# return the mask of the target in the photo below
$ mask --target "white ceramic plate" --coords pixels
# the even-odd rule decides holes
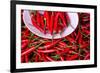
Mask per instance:
[[[65,28],[64,33],[63,31],[61,35],[60,33],[53,35],[55,36],[53,36],[49,33],[43,34],[45,33],[40,32],[37,28],[32,25],[31,19],[30,15],[29,10],[24,10],[23,15],[23,19],[26,26],[32,33],[37,35],[43,38],[53,39],[52,38],[52,37],[55,39],[62,38],[72,33],[76,28],[78,24],[79,18],[78,19],[78,14],[77,13],[73,13],[69,12],[70,13],[67,12],[69,16],[70,20],[70,22],[71,26],[67,26],[69,27]],[[42,11],[42,13],[43,13],[43,12]],[[73,27],[72,28],[72,26],[73,26]]]

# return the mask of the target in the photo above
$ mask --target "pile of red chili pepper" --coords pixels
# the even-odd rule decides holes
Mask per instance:
[[[88,13],[78,13],[79,19],[79,23],[77,27],[74,32],[67,36],[63,38],[59,39],[54,39],[53,41],[50,39],[42,38],[36,35],[29,31],[29,30],[25,25],[23,21],[23,19],[21,23],[22,23],[21,28],[21,61],[22,63],[33,62],[43,62],[60,61],[64,61],[81,60],[89,60],[90,58],[90,14]],[[51,30],[52,28],[49,29],[50,28],[44,28],[47,29],[49,30],[48,31],[50,31],[50,33],[54,33]],[[51,24],[50,22],[53,21],[54,19],[52,21],[52,17],[51,16],[51,21],[48,22],[48,21],[45,20],[46,22]],[[60,12],[60,13],[64,14],[63,13],[63,12]],[[55,13],[59,13],[59,12],[55,12]],[[57,18],[56,20],[58,20]],[[63,24],[62,25],[63,27]]]
[[[65,12],[61,12],[47,11],[42,12],[44,11],[30,11],[31,21],[32,21],[32,25],[37,28],[40,32],[45,33],[43,34],[50,33],[51,35],[62,32],[63,30],[64,32],[64,30],[68,25],[70,21],[68,14]]]

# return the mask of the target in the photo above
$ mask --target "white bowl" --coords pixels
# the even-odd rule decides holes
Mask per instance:
[[[69,16],[70,20],[70,22],[71,26],[67,26],[69,27],[65,28],[64,33],[63,31],[61,35],[60,33],[54,35],[53,37],[50,33],[43,34],[45,33],[40,32],[37,28],[32,25],[31,19],[30,15],[29,10],[24,10],[23,15],[23,20],[27,28],[34,34],[36,34],[36,35],[41,37],[44,38],[52,39],[52,36],[54,40],[55,39],[62,38],[72,33],[76,28],[78,24],[79,18],[78,19],[78,14],[77,13],[73,13],[69,12],[70,13],[67,12]],[[73,26],[73,27],[72,28],[72,26]]]

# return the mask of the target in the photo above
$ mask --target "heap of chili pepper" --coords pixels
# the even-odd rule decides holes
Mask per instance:
[[[77,27],[74,32],[67,36],[63,38],[59,39],[53,40],[53,44],[51,39],[42,38],[36,35],[29,31],[29,30],[25,25],[22,19],[21,32],[21,61],[22,63],[35,62],[43,62],[60,61],[64,61],[81,60],[89,60],[90,58],[90,14],[88,13],[78,13],[79,19],[79,23]],[[40,15],[38,11],[36,11],[32,13],[36,13],[34,14],[36,15],[31,17],[36,17],[37,22],[33,20],[34,24],[35,23],[39,22],[37,27],[37,24],[36,24],[36,28],[39,28],[40,31],[45,33],[48,31],[44,31],[48,29],[48,30],[52,35],[54,30],[56,31],[56,30],[58,31],[59,26],[56,26],[56,28],[51,28],[53,27],[52,23],[53,24],[61,25],[57,23],[59,22],[58,21],[54,22],[54,20],[59,20],[59,18],[63,18],[62,14],[65,14],[62,12],[51,12],[45,11],[45,16],[41,15]],[[65,23],[61,26],[63,27],[68,25],[66,25],[67,20],[65,18],[65,20],[61,22]],[[52,19],[55,17],[53,17],[56,13],[59,14],[55,16],[58,18]],[[46,27],[44,29],[44,26],[40,28],[41,27],[38,27],[39,26],[42,26],[40,25],[45,25]],[[49,16],[50,15],[52,16]],[[39,24],[40,23],[42,24]],[[45,24],[46,22],[46,25]],[[35,27],[35,24],[34,25]],[[62,31],[62,28],[61,29]]]
[[[41,14],[40,11],[31,11],[30,13],[31,19],[33,26],[37,28],[40,32],[45,33],[43,34],[50,33],[52,35],[58,33],[62,31],[68,26],[69,22],[68,21],[70,20],[67,13],[63,12],[57,12],[51,11],[53,12],[49,11],[44,11],[44,14]]]

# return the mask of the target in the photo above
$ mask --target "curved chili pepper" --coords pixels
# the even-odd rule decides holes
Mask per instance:
[[[59,39],[55,41],[49,45],[43,46],[44,47],[39,47],[39,49],[48,48],[50,48],[54,46],[59,42],[62,40],[60,39]]]
[[[44,56],[46,57],[48,61],[54,61],[52,58],[46,55]]]
[[[64,50],[59,53],[59,54],[63,54],[69,52],[70,50],[70,48],[65,48]]]
[[[36,24],[36,20],[35,22],[33,15],[31,18],[31,19],[33,26],[34,26],[40,31],[44,33],[44,30]],[[42,24],[42,23],[41,22],[41,24]]]
[[[65,46],[66,46],[66,43],[61,41],[62,42],[59,42],[60,45]]]
[[[78,54],[75,54],[69,57],[67,57],[67,60],[74,60],[78,58]]]
[[[41,53],[51,53],[57,51],[52,49],[48,50],[38,50],[40,49],[36,50]]]
[[[41,43],[37,45],[34,47],[33,45],[31,48],[27,48],[27,50],[23,52],[22,52],[21,56],[22,56],[29,53],[33,51],[41,45],[44,43]]]
[[[60,43],[59,41],[59,46],[58,44],[59,48],[63,49],[63,48],[67,47],[67,44],[66,43],[61,41]]]
[[[35,47],[33,45],[32,47],[23,52],[22,52],[21,56],[23,56],[30,53],[31,52],[35,50]]]

